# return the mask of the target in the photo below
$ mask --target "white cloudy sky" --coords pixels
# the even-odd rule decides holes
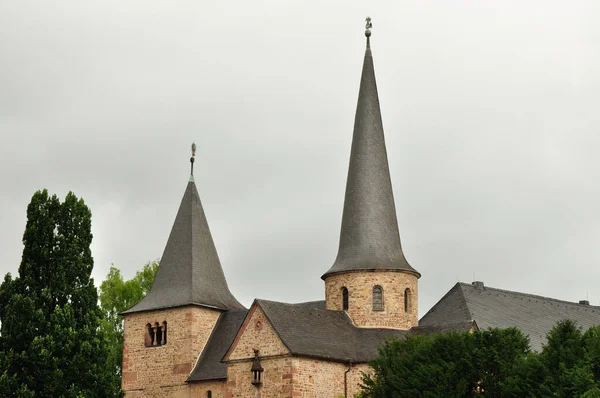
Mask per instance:
[[[188,179],[190,143],[197,142],[196,180],[230,287],[246,306],[255,297],[291,302],[322,299],[325,291],[320,276],[330,267],[336,255],[353,122],[364,47],[364,17],[373,17],[372,45],[403,246],[408,260],[420,273],[420,311],[422,315],[457,281],[483,280],[487,285],[575,301],[587,298],[600,305],[600,158],[600,3],[596,1],[334,1],[163,1],[147,0],[59,1],[0,0],[0,274],[18,272],[26,207],[34,191],[45,188],[63,198],[70,189],[85,199],[93,213],[95,280],[99,284],[113,262],[129,278],[148,260],[160,257]]]

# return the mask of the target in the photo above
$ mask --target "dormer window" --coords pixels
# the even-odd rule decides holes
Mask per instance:
[[[342,290],[342,302],[343,310],[348,310],[349,306],[348,289],[345,287],[343,287]]]
[[[256,386],[258,386],[262,384],[263,380],[263,372],[264,370],[261,365],[259,357],[259,350],[255,349],[254,348],[254,352],[255,358],[254,356],[253,364],[251,369],[252,375],[252,384]]]
[[[373,310],[376,311],[383,311],[383,291],[381,287],[376,285],[373,289]]]

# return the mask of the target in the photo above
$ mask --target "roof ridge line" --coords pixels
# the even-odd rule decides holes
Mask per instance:
[[[557,299],[555,298],[538,295],[510,290],[503,289],[485,286],[484,287],[485,290],[492,290],[497,292],[510,293],[540,299],[548,300],[556,302],[580,306],[587,308],[591,308],[600,310],[600,305],[582,304],[575,302]],[[457,282],[461,285],[471,287],[477,289],[473,285],[468,283],[462,282]]]

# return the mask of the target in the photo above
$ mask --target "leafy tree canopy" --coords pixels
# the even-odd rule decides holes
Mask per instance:
[[[540,353],[530,351],[528,338],[515,328],[419,336],[410,336],[406,339],[390,341],[380,348],[379,356],[371,364],[374,371],[374,376],[364,375],[362,397],[380,398],[409,397],[467,397],[476,396],[499,397],[600,397],[600,327],[592,327],[583,334],[573,321],[565,320],[556,324],[547,336],[547,342]]]
[[[91,277],[93,262],[90,247],[92,241],[91,224],[91,212],[82,199],[78,199],[73,193],[69,193],[62,204],[56,195],[51,196],[44,190],[36,192],[27,208],[27,223],[23,238],[24,247],[18,277],[14,278],[8,273],[0,287],[0,396],[13,397],[106,397],[119,396],[118,374],[107,366],[106,338],[100,329],[102,314],[97,304],[97,292]]]
[[[159,261],[155,260],[145,264],[142,270],[137,272],[135,276],[130,280],[124,281],[120,271],[112,265],[106,278],[102,283],[100,287],[100,307],[104,315],[104,319],[101,327],[105,334],[109,340],[109,357],[108,361],[120,376],[121,372],[123,348],[123,320],[118,314],[125,310],[130,308],[138,302],[149,292],[158,269]]]

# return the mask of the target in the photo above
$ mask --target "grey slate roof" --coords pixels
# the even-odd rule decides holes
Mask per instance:
[[[403,270],[420,275],[406,260],[402,251],[388,162],[371,50],[368,44],[365,54],[355,119],[353,137],[347,181],[338,255],[332,267],[323,275],[323,279],[332,274],[343,272],[362,270]]]
[[[223,310],[244,308],[235,298],[229,290],[208,225],[196,186],[192,178],[190,178],[176,217],[151,290],[142,300],[133,307],[122,314],[187,305],[199,305]]]
[[[572,319],[585,330],[594,325],[600,325],[600,307],[575,303],[539,296],[487,287],[482,284],[478,287],[472,284],[458,283],[420,320],[420,326],[431,326],[463,321],[475,321],[479,329],[516,327],[529,336],[532,349],[537,350],[541,349],[546,340],[546,335],[557,322],[564,319]]]
[[[226,352],[232,343],[247,314],[247,310],[235,310],[222,313],[219,318],[195,367],[186,381],[199,381],[227,379],[227,365],[221,361]]]
[[[405,337],[409,334],[426,334],[470,330],[473,326],[472,322],[461,322],[431,327],[422,327],[414,328],[409,331],[371,328],[358,328],[353,325],[345,312],[325,310],[325,301],[318,301],[295,304],[283,303],[256,299],[255,303],[262,309],[280,338],[293,355],[322,359],[337,362],[365,363],[376,357],[380,346],[388,339]],[[227,376],[227,365],[221,361],[231,346],[249,311],[237,310],[222,313],[194,369],[186,381],[195,382],[211,380],[225,380]]]
[[[382,344],[386,338],[404,336],[408,332],[399,330],[383,329],[364,329],[355,327],[345,312],[339,311],[326,310],[323,301],[297,304],[292,304],[261,300],[256,300],[282,341],[293,355],[309,357],[342,362],[366,362],[376,356],[378,346]]]

